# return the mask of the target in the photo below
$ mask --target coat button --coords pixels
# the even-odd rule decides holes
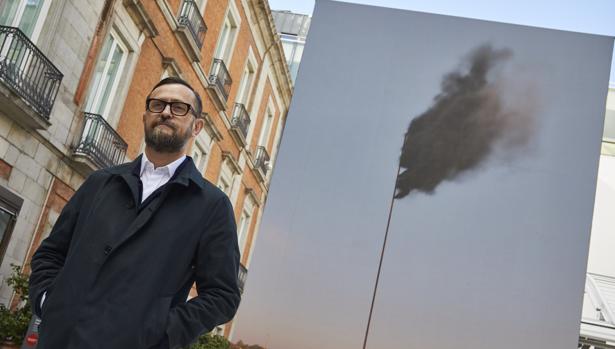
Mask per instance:
[[[112,248],[111,246],[107,245],[106,245],[104,249],[105,256],[106,255],[107,255],[111,252]]]

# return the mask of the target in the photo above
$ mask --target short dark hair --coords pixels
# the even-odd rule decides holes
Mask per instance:
[[[197,118],[200,118],[202,114],[202,103],[200,95],[196,92],[190,84],[184,80],[178,77],[167,77],[158,82],[152,89],[148,95],[147,99],[150,97],[152,92],[157,88],[163,85],[172,84],[180,84],[185,86],[190,89],[193,93],[195,97],[196,104],[194,107],[194,113]]]

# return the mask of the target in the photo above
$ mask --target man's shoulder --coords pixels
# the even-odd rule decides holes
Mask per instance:
[[[219,188],[215,185],[206,179],[201,177],[199,180],[200,182],[200,186],[201,190],[205,197],[209,200],[217,201],[227,197],[226,193]]]
[[[177,170],[182,171],[180,175],[180,181],[186,180],[193,189],[197,189],[202,194],[203,198],[210,202],[213,201],[217,202],[223,198],[228,196],[219,188],[204,177],[201,172],[197,170],[191,158],[187,157],[183,167]]]
[[[104,182],[111,177],[116,175],[120,175],[124,173],[130,173],[132,170],[132,163],[126,163],[119,165],[100,169],[93,172],[88,175],[85,180],[81,187],[88,186],[96,186],[101,183]]]

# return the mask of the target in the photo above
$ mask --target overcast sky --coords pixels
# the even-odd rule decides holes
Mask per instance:
[[[416,11],[450,15],[512,23],[597,34],[615,36],[615,1],[610,0],[565,1],[555,0],[528,0],[506,1],[472,0],[432,0],[428,1],[414,0],[350,0],[346,2],[411,10]],[[293,12],[312,15],[315,0],[268,0],[272,10],[289,10]],[[611,84],[615,84],[615,70],[612,67],[610,77]],[[615,57],[611,66],[615,66]]]

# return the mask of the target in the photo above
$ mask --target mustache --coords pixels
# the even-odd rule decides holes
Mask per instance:
[[[158,127],[156,126],[164,125],[169,127],[175,130],[177,129],[176,126],[169,122],[165,122],[164,120],[158,120],[153,126],[153,128]]]

